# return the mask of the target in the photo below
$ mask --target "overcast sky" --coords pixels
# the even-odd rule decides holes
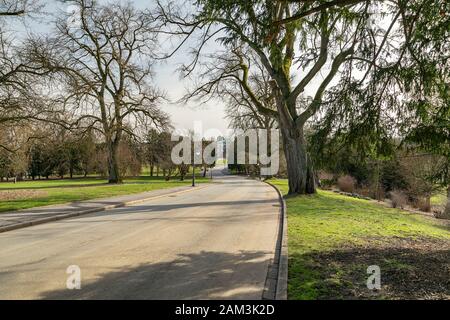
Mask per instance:
[[[228,127],[228,122],[225,118],[224,105],[221,101],[211,101],[208,103],[200,105],[194,101],[187,104],[176,104],[175,102],[186,93],[186,88],[190,83],[181,79],[179,74],[176,70],[180,63],[187,61],[187,56],[188,46],[178,52],[174,56],[167,60],[156,65],[154,69],[155,75],[155,85],[166,92],[172,103],[165,103],[161,106],[166,112],[170,114],[173,124],[176,129],[185,130],[193,129],[195,122],[201,121],[204,132],[207,130],[215,129],[225,134]],[[22,36],[26,36],[27,32],[38,33],[46,33],[51,31],[50,17],[44,17],[36,19],[25,18],[11,21],[8,25],[8,29],[18,32]],[[66,5],[59,3],[55,0],[47,0],[44,11],[54,14],[60,10],[68,10]],[[151,6],[152,0],[130,0],[136,7],[145,8]],[[107,2],[107,0],[102,1]]]

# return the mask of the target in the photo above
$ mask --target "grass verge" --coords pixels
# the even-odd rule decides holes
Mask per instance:
[[[189,185],[191,184],[191,180],[180,181],[175,178],[169,181],[165,181],[162,177],[138,177],[136,178],[125,179],[123,184],[112,185],[108,184],[106,180],[98,178],[75,179],[26,181],[15,183],[0,183],[0,212],[10,211],[48,205],[59,204],[63,203],[109,197],[143,192],[167,188]],[[208,179],[199,176],[195,178],[197,183],[201,183],[208,182]]]
[[[445,206],[447,202],[447,197],[446,190],[443,189],[438,193],[432,196],[431,199],[431,204],[437,206]]]
[[[376,202],[348,197],[328,191],[319,190],[316,195],[286,196],[288,219],[289,270],[288,299],[450,299],[450,227],[448,222],[396,209],[388,208]],[[381,290],[372,291],[367,288],[367,268],[373,265],[379,266],[381,271]],[[274,180],[270,181],[278,186],[285,195],[288,191],[287,180]]]

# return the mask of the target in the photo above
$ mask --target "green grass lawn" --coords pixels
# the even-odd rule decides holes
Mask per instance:
[[[437,206],[445,206],[445,205],[447,202],[447,197],[446,190],[443,189],[438,193],[432,196],[431,199],[431,204]]]
[[[97,178],[50,180],[44,180],[17,182],[16,184],[10,183],[0,183],[0,212],[30,208],[40,206],[64,203],[68,202],[108,197],[149,191],[186,185],[190,185],[191,181],[189,177],[184,181],[179,181],[178,177],[173,178],[169,181],[165,181],[162,177],[147,177],[126,178],[123,184],[115,185],[109,185],[105,179]],[[208,182],[208,179],[197,176],[196,182],[201,183]]]
[[[97,177],[90,178],[64,179],[39,180],[31,181],[22,181],[15,183],[10,182],[6,182],[0,183],[0,190],[27,189],[41,189],[45,188],[66,187],[71,187],[88,185],[107,184],[107,180]]]
[[[439,298],[450,299],[450,228],[448,222],[384,206],[373,201],[352,198],[328,191],[319,190],[316,195],[294,196],[286,196],[288,220],[289,277],[288,286],[288,299],[366,299]],[[382,288],[378,291],[369,290],[366,284],[368,276],[366,268],[371,265],[380,266]],[[286,180],[270,180],[286,194],[288,189]]]

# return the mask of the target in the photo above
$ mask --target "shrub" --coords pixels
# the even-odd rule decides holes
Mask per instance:
[[[320,182],[320,187],[323,189],[327,190],[331,190],[334,183],[334,180],[332,179],[323,179],[319,180]]]
[[[416,209],[417,207],[420,211],[429,212],[431,211],[431,204],[429,198],[425,198],[421,197],[417,199],[415,203]]]
[[[401,208],[403,209],[408,203],[408,198],[405,194],[404,192],[398,190],[394,190],[390,192],[391,204],[393,208]]]
[[[401,170],[399,161],[396,158],[391,160],[387,160],[383,162],[381,169],[381,174],[380,181],[382,185],[384,190],[388,192],[396,190],[405,190],[408,186],[407,182],[406,182]]]
[[[449,219],[450,221],[450,210],[446,209],[442,209],[444,210],[439,210],[434,212],[434,217],[435,217],[439,219]]]
[[[354,191],[356,182],[354,178],[348,175],[347,175],[340,177],[337,182],[338,186],[338,187],[341,191],[346,192],[352,193]]]
[[[362,196],[367,197],[373,198],[373,195],[370,189],[366,186],[362,186],[362,187],[356,189],[356,193]]]
[[[383,201],[385,198],[385,191],[381,185],[374,183],[370,183],[372,184],[364,185],[356,190],[357,193],[363,196],[372,198],[379,201]]]

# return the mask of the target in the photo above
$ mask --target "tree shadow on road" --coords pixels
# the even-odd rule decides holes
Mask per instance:
[[[100,274],[96,280],[83,282],[83,270],[94,270],[96,266],[84,266],[80,265],[82,278],[80,290],[70,290],[65,288],[65,278],[62,284],[64,289],[46,292],[40,296],[44,299],[203,299],[260,299],[263,293],[264,284],[268,266],[268,261],[273,257],[268,253],[260,251],[235,253],[203,251],[197,254],[181,254],[174,261],[144,264],[137,266],[113,269],[109,272]]]

